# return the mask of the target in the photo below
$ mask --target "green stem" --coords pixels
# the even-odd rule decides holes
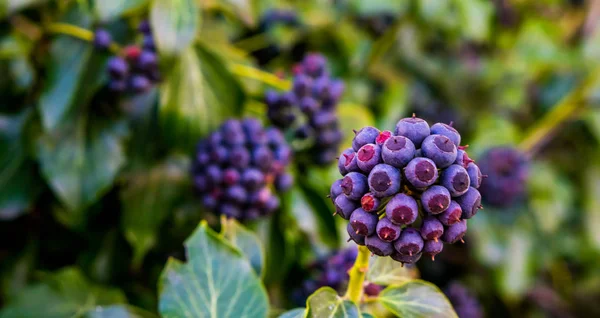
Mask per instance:
[[[280,78],[270,73],[248,66],[241,64],[234,63],[230,67],[231,72],[237,75],[247,78],[258,80],[264,83],[272,86],[282,90],[289,90],[291,86],[290,81]]]
[[[92,31],[82,28],[78,26],[65,23],[52,23],[47,26],[47,31],[51,33],[68,35],[91,43],[94,39],[94,34]],[[120,47],[116,43],[112,42],[109,48],[112,53],[117,53],[120,51]]]
[[[354,264],[352,268],[350,269],[349,274],[350,277],[347,291],[344,297],[358,304],[362,296],[363,292],[363,287],[365,279],[369,264],[369,259],[371,254],[369,250],[364,246],[358,246],[358,254]]]

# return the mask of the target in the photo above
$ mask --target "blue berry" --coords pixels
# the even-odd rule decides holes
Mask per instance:
[[[155,43],[152,35],[146,35],[143,37],[142,48],[145,50],[151,51],[155,51],[156,49]]]
[[[128,74],[129,68],[127,61],[121,57],[116,56],[111,58],[108,62],[108,71],[110,75],[113,79],[122,79]]]
[[[528,175],[528,159],[517,149],[510,147],[498,147],[487,150],[478,161],[479,167],[482,173],[488,177],[481,184],[480,190],[486,203],[498,207],[510,207],[523,199],[526,194],[526,182]]]
[[[362,147],[367,144],[376,144],[376,138],[379,136],[380,132],[378,129],[370,126],[367,126],[356,132],[355,136],[352,142],[352,146],[355,151],[358,151]]]
[[[417,188],[425,188],[435,183],[438,177],[438,173],[437,168],[434,162],[430,159],[421,157],[418,157],[411,160],[406,167],[404,171],[406,178],[410,184]]]
[[[350,217],[350,223],[355,232],[358,234],[366,236],[370,236],[375,232],[378,219],[377,215],[369,213],[365,211],[361,208],[357,208],[357,209],[353,211]]]
[[[402,168],[408,164],[414,157],[416,151],[414,145],[411,140],[405,137],[401,136],[392,136],[386,140],[382,147],[382,156],[383,162],[398,168]]]
[[[193,181],[195,187],[198,191],[203,192],[207,190],[209,186],[209,183],[206,177],[207,176],[201,175],[194,177]]]
[[[130,80],[129,84],[132,91],[138,93],[144,92],[150,89],[152,84],[150,80],[145,76],[141,75],[133,75]]]
[[[330,189],[330,194],[329,196],[333,203],[335,200],[339,195],[343,193],[342,190],[341,185],[342,179],[338,179],[340,180],[336,180],[332,185]]]
[[[421,235],[424,240],[432,240],[437,241],[441,237],[444,232],[444,226],[437,218],[433,216],[429,216],[424,219],[422,223],[420,231]]]
[[[338,195],[334,201],[335,208],[336,210],[336,214],[340,215],[344,219],[348,220],[353,212],[355,210],[360,206],[357,202],[349,199],[344,195]]]
[[[216,163],[221,164],[227,162],[227,161],[229,157],[229,153],[226,147],[219,145],[215,147],[211,150],[210,156],[212,161]]]
[[[416,219],[418,215],[418,207],[417,203],[415,199],[403,193],[399,193],[394,196],[388,203],[385,209],[386,213],[386,217],[393,223],[399,225],[408,224],[412,224]]]
[[[265,171],[269,169],[274,158],[272,152],[268,147],[262,146],[254,148],[251,154],[251,161],[253,165],[258,167]]]
[[[418,230],[413,228],[405,228],[400,235],[399,239],[394,242],[394,247],[397,252],[401,254],[411,256],[420,253],[423,248],[424,242]]]
[[[365,241],[366,237],[363,235],[357,234],[353,227],[352,227],[350,223],[348,223],[347,226],[347,232],[350,238],[350,240],[354,241],[357,244],[363,246],[365,245]]]
[[[482,174],[479,168],[475,163],[472,162],[468,164],[466,169],[469,176],[470,183],[470,187],[471,186],[477,189],[481,186],[482,180]]]
[[[339,158],[338,163],[338,168],[341,175],[345,175],[349,172],[355,171],[359,171],[359,169],[357,163],[357,157],[355,151],[351,148],[347,148],[349,149],[344,150]]]
[[[306,114],[311,115],[318,111],[319,107],[318,101],[313,98],[309,96],[304,96],[299,102],[299,106],[301,111]]]
[[[396,125],[395,131],[395,135],[407,137],[409,139],[413,142],[414,146],[418,148],[426,137],[430,135],[430,128],[426,121],[422,119],[414,117],[401,119]]]
[[[459,204],[455,201],[451,201],[449,206],[444,212],[440,213],[437,217],[443,225],[448,226],[452,225],[460,221],[460,219],[462,215],[462,210]]]
[[[368,173],[378,164],[381,162],[381,148],[374,144],[364,144],[357,152],[357,165],[363,172]]]
[[[400,234],[402,231],[402,227],[393,223],[387,218],[383,218],[378,221],[376,228],[376,232],[380,239],[388,242],[392,242],[399,238]]]
[[[112,41],[112,37],[109,32],[104,29],[97,29],[94,36],[94,46],[98,49],[103,50],[107,50],[109,47]]]
[[[326,147],[327,146],[337,145],[342,139],[342,135],[340,131],[336,129],[325,129],[320,132],[317,136],[317,143],[322,146]]]
[[[467,223],[464,219],[452,225],[447,227],[444,232],[442,236],[442,240],[447,243],[452,244],[463,239],[464,235],[466,234],[467,228]]]
[[[316,78],[324,75],[326,67],[326,60],[324,56],[315,53],[311,53],[306,56],[303,61],[302,64],[303,71],[309,75]]]
[[[216,165],[209,165],[206,169],[205,173],[208,181],[212,184],[214,185],[219,184],[222,182],[222,170]]]
[[[278,197],[274,195],[271,195],[267,201],[264,206],[264,212],[267,214],[273,213],[274,211],[278,209],[280,205],[280,201]]]
[[[423,140],[421,149],[424,156],[431,159],[435,163],[438,168],[445,168],[449,166],[455,162],[457,155],[457,149],[454,143],[447,137],[443,135],[431,135]]]
[[[380,198],[390,196],[400,191],[401,183],[401,174],[399,170],[389,165],[385,164],[378,164],[373,168],[369,174],[368,179],[368,183],[370,191],[377,197]]]
[[[426,240],[423,247],[423,253],[428,255],[431,256],[432,260],[436,259],[435,258],[435,255],[440,254],[443,249],[443,247],[444,243],[440,240]]]
[[[421,257],[423,253],[419,253],[411,255],[405,255],[397,252],[391,254],[390,257],[396,261],[400,262],[403,264],[413,264],[417,262]]]
[[[381,240],[376,234],[366,237],[365,242],[366,247],[374,254],[380,256],[389,256],[394,252],[394,248],[392,242]]]
[[[367,177],[364,175],[357,172],[349,172],[343,179],[341,185],[343,193],[350,199],[355,200],[360,200],[364,194],[368,191]]]
[[[433,125],[432,125],[430,130],[432,135],[435,134],[443,135],[449,138],[457,147],[459,146],[461,141],[461,137],[454,127],[451,126],[443,123],[437,123]]]
[[[379,208],[381,204],[381,200],[378,198],[372,193],[366,193],[361,199],[361,207],[367,212],[372,213],[376,213]]]
[[[441,185],[448,189],[452,197],[460,196],[466,193],[470,185],[470,181],[469,176],[466,169],[459,165],[453,164],[444,170],[441,176]]]
[[[475,215],[481,207],[481,196],[478,190],[470,186],[467,192],[461,196],[455,199],[460,206],[462,210],[462,214],[461,219],[469,219]]]
[[[151,32],[151,26],[148,20],[143,20],[138,26],[138,31],[144,34],[150,34]]]
[[[438,214],[443,212],[449,207],[451,199],[449,191],[445,187],[437,185],[433,185],[422,193],[421,200],[422,205],[425,211],[429,212],[431,214]]]

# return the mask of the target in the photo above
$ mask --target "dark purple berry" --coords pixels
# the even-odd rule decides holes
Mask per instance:
[[[242,182],[245,187],[250,190],[255,190],[263,186],[265,182],[265,177],[263,173],[259,170],[254,168],[244,170],[242,176]]]
[[[240,208],[235,205],[227,203],[222,203],[219,209],[219,213],[224,215],[229,218],[233,218],[238,219],[242,218],[242,212]]]
[[[478,190],[472,187],[469,187],[468,191],[460,197],[455,198],[456,201],[460,206],[462,210],[462,214],[461,219],[469,219],[475,215],[478,211],[478,210],[482,208],[481,203],[481,196]]]
[[[341,186],[343,192],[349,199],[356,200],[360,200],[364,194],[368,191],[367,177],[364,175],[357,172],[349,172],[342,180]]]
[[[360,148],[357,152],[357,164],[360,169],[366,173],[369,173],[375,166],[381,162],[381,148],[374,144],[366,144]]]
[[[251,161],[253,165],[258,167],[265,171],[269,169],[272,163],[273,159],[273,155],[272,153],[267,147],[263,146],[260,146],[255,148],[252,152],[251,157],[252,157]]]
[[[336,129],[325,129],[327,130],[322,130],[317,136],[317,143],[321,146],[326,146],[337,145],[342,139],[342,135],[340,131]]]
[[[375,297],[379,295],[384,288],[385,287],[372,283],[367,283],[365,287],[364,288],[364,294],[371,297]]]
[[[297,74],[293,80],[293,92],[298,96],[304,96],[308,95],[311,91],[312,83],[312,78],[306,75],[302,74]]]
[[[111,91],[118,92],[124,92],[127,88],[127,82],[123,79],[114,79],[109,82],[109,88]]]
[[[144,34],[151,34],[151,26],[148,20],[143,20],[138,26],[138,31]]]
[[[394,248],[392,242],[381,240],[376,234],[366,237],[365,242],[366,247],[374,254],[380,256],[389,256],[394,252]]]
[[[304,72],[305,72],[312,77],[319,77],[325,73],[326,61],[325,57],[320,54],[312,53],[306,56],[302,62],[302,67]]]
[[[449,207],[451,199],[449,191],[445,187],[437,185],[433,185],[422,193],[421,198],[421,202],[424,210],[432,214],[438,214],[443,212]]]
[[[215,163],[222,164],[227,162],[229,157],[229,153],[226,147],[222,146],[218,146],[214,147],[210,153],[211,160]]]
[[[449,138],[457,147],[459,146],[461,141],[461,137],[457,130],[453,127],[449,125],[442,123],[437,123],[433,125],[432,125],[430,130],[432,135],[435,134],[443,135]]]
[[[205,208],[209,210],[213,210],[217,208],[218,204],[218,202],[213,196],[209,195],[205,195],[202,199],[202,203]]]
[[[379,146],[383,146],[386,141],[391,137],[392,137],[392,132],[387,130],[383,131],[381,131],[377,137],[376,136],[375,143]]]
[[[459,165],[453,164],[445,169],[442,174],[440,179],[442,185],[447,189],[448,189],[452,197],[460,196],[466,193],[470,185],[470,180],[466,169]]]
[[[430,135],[430,128],[426,121],[422,119],[414,117],[401,119],[396,125],[395,135],[402,136],[406,137],[412,141],[415,147],[420,147],[422,142],[426,137]]]
[[[352,147],[356,152],[362,147],[367,144],[376,144],[376,138],[379,136],[380,132],[378,129],[370,126],[367,126],[356,132],[355,136],[352,142]]]
[[[391,253],[390,257],[396,261],[400,262],[404,264],[413,264],[417,262],[421,257],[423,253],[419,253],[411,255],[406,255],[399,253]]]
[[[479,168],[475,163],[472,162],[468,164],[466,169],[469,176],[470,183],[470,187],[471,186],[477,189],[481,186],[482,180],[482,174]]]
[[[268,214],[272,213],[279,208],[280,204],[280,201],[278,197],[272,194],[266,202],[264,206],[265,213]]]
[[[292,187],[293,183],[294,180],[292,175],[288,173],[285,173],[278,176],[275,181],[275,187],[277,191],[284,192],[288,190]]]
[[[301,99],[300,100],[299,104],[300,110],[304,113],[309,115],[313,114],[319,109],[319,105],[317,101],[313,98],[308,96],[306,96]]]
[[[479,168],[483,174],[487,176],[481,184],[480,190],[486,203],[490,204],[497,207],[509,207],[522,200],[526,194],[526,182],[528,174],[528,161],[524,154],[517,149],[510,147],[499,147],[492,148],[485,152],[478,161]]]
[[[338,195],[334,201],[335,208],[336,210],[336,214],[340,215],[343,218],[347,220],[350,219],[351,213],[355,210],[360,206],[358,202],[349,199],[344,195]]]
[[[142,48],[145,50],[150,51],[154,51],[156,50],[156,46],[153,38],[152,35],[146,35],[143,37]]]
[[[462,210],[459,204],[455,201],[451,201],[449,206],[444,212],[440,213],[437,217],[443,225],[448,226],[452,225],[460,221],[460,219],[462,215]]]
[[[406,178],[414,187],[419,188],[424,188],[429,186],[436,182],[438,177],[438,173],[437,168],[434,162],[430,159],[421,157],[418,157],[411,160],[406,167],[404,171]]]
[[[402,230],[401,226],[394,224],[387,218],[383,218],[378,221],[376,228],[376,232],[380,239],[386,241],[391,242],[395,241],[399,237]]]
[[[139,59],[138,60],[138,68],[144,71],[149,71],[157,67],[157,54],[151,51],[144,50],[140,55]]]
[[[206,177],[207,176],[202,175],[198,175],[194,177],[194,185],[199,192],[205,192],[207,191],[209,186],[209,182]]]
[[[401,136],[392,136],[386,140],[382,147],[382,156],[383,162],[398,168],[402,168],[408,164],[414,157],[415,153],[415,149],[414,145],[411,140],[405,137]]]
[[[436,259],[435,258],[435,255],[439,254],[443,249],[443,247],[444,243],[440,240],[426,240],[424,243],[423,249],[423,253],[428,255],[431,256],[432,260]]]
[[[247,199],[247,193],[245,189],[241,186],[237,185],[230,187],[225,191],[225,199],[236,204],[243,204]]]
[[[442,234],[442,239],[444,242],[452,244],[458,241],[461,241],[466,233],[467,229],[467,223],[464,219],[459,222],[447,227],[445,230],[443,236]]]
[[[125,77],[128,73],[129,69],[128,63],[122,58],[118,56],[116,56],[111,58],[108,62],[108,71],[110,75],[113,79],[121,79]]]
[[[357,208],[357,209],[353,211],[350,217],[350,223],[352,227],[357,234],[360,234],[365,236],[369,236],[375,233],[376,226],[378,221],[377,215],[369,213],[365,211],[361,208]]]
[[[223,174],[221,169],[216,165],[209,165],[206,169],[205,173],[207,177],[207,179],[211,184],[216,185],[220,184],[222,181],[222,176]]]
[[[455,164],[457,164],[465,168],[471,163],[475,162],[470,158],[465,150],[459,148],[457,151],[457,157],[454,163]]]
[[[152,84],[150,80],[145,76],[141,75],[133,75],[130,80],[129,85],[132,91],[137,93],[141,93],[146,91],[150,89]]]
[[[416,219],[418,215],[418,207],[417,203],[415,199],[403,193],[399,193],[394,196],[388,203],[385,209],[386,213],[386,217],[393,223],[399,225],[408,224],[412,224]]]
[[[112,37],[110,33],[104,29],[97,29],[94,36],[94,46],[98,49],[102,50],[106,50],[109,48],[112,41]]]
[[[357,234],[353,227],[352,227],[350,223],[348,223],[347,228],[347,232],[351,240],[355,242],[357,244],[363,246],[365,245],[365,241],[366,237],[363,235]]]
[[[424,219],[421,226],[421,235],[424,240],[432,240],[437,241],[441,237],[444,232],[444,226],[437,218],[433,216],[429,216]]]
[[[338,179],[340,180],[336,180],[332,185],[330,189],[330,194],[329,196],[333,203],[335,200],[339,195],[343,193],[342,190],[341,185],[342,179]]]
[[[444,291],[448,299],[451,303],[458,317],[463,318],[481,318],[485,317],[483,310],[481,305],[477,299],[466,287],[461,284],[457,282],[452,282]]]
[[[336,121],[337,123],[337,115],[334,113],[330,111],[319,111],[312,116],[310,122],[316,129],[320,129],[333,125]]]
[[[399,170],[389,165],[385,164],[378,164],[373,168],[369,174],[368,179],[368,183],[370,191],[377,197],[381,198],[390,196],[400,191],[401,185],[401,174]]]
[[[411,255],[419,254],[423,248],[424,242],[418,230],[413,228],[405,228],[400,235],[399,239],[394,242],[394,247],[397,252],[404,255]]]
[[[361,201],[361,207],[367,212],[372,213],[376,213],[379,208],[381,203],[380,199],[376,197],[373,193],[367,193],[361,198],[360,203]]]
[[[341,175],[345,175],[349,172],[355,171],[359,171],[359,169],[357,163],[357,157],[355,152],[352,148],[348,148],[343,152],[339,158],[338,163],[338,168],[340,172]]]
[[[236,169],[232,168],[228,168],[223,171],[223,183],[228,186],[231,186],[237,183],[240,179],[240,175],[238,171]]]
[[[457,153],[457,148],[455,144],[447,137],[443,135],[430,135],[424,139],[421,147],[422,153],[425,157],[429,158],[435,163],[438,168],[445,168],[451,165],[456,161]]]

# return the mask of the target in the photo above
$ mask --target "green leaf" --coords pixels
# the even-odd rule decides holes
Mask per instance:
[[[484,41],[488,39],[493,20],[494,9],[492,3],[484,0],[454,0],[454,2],[457,7],[461,24],[462,31],[464,37],[477,41]]]
[[[596,164],[589,170],[586,173],[585,187],[586,191],[584,205],[585,203],[585,217],[584,222],[588,238],[596,249],[600,250],[600,175],[600,165]]]
[[[126,177],[129,181],[120,194],[123,204],[122,225],[125,237],[133,247],[134,253],[134,267],[140,266],[146,253],[155,245],[160,227],[164,221],[174,208],[176,203],[180,201],[182,195],[190,186],[188,180],[188,161],[173,159],[150,168],[144,167],[131,173]]]
[[[341,125],[341,131],[344,132],[344,141],[341,147],[350,147],[352,143],[352,139],[354,138],[353,129],[359,129],[366,126],[373,126],[375,123],[374,117],[366,107],[360,105],[349,103],[341,103],[338,108],[339,121]]]
[[[401,284],[414,279],[418,276],[418,270],[415,268],[409,268],[409,266],[398,266],[398,263],[389,257],[382,257],[374,256],[369,259],[369,269],[366,278],[369,282],[384,286],[397,284]]]
[[[83,209],[93,203],[110,188],[117,174],[125,161],[125,157],[122,142],[127,133],[125,123],[117,120],[107,122],[94,118],[86,118],[86,113],[80,113],[61,127],[41,137],[38,141],[38,158],[41,165],[42,173],[49,183],[51,187],[67,209],[59,218],[62,222],[71,226],[81,225],[83,221]]]
[[[306,317],[320,317],[343,318],[360,317],[359,309],[353,302],[342,299],[335,290],[329,287],[322,287],[313,293],[307,300],[307,304]]]
[[[159,290],[160,295],[159,312],[165,318],[178,317],[266,317],[268,312],[268,298],[264,287],[248,261],[237,249],[233,247],[207,226],[204,220],[198,228],[186,242],[186,248],[188,263],[183,263],[174,259],[170,259],[161,275]]]
[[[100,306],[95,308],[87,313],[84,317],[87,318],[157,318],[158,316],[149,312],[131,306],[123,305],[114,305],[112,306]]]
[[[559,230],[562,223],[566,218],[573,204],[574,197],[573,190],[569,180],[559,175],[552,165],[546,162],[535,161],[531,166],[528,180],[528,196],[530,206],[540,228],[547,233],[553,233]]]
[[[122,15],[123,13],[137,9],[147,5],[148,0],[99,0],[94,2],[95,7],[95,12],[98,18],[102,21],[108,21],[116,18]]]
[[[264,249],[260,240],[257,235],[244,227],[234,219],[230,219],[222,218],[222,229],[224,237],[234,246],[243,253],[250,263],[255,272],[258,276],[262,276],[265,258],[264,253]]]
[[[151,5],[150,14],[151,23],[155,40],[159,51],[164,54],[170,56],[175,56],[184,52],[192,45],[199,27],[201,14],[197,4],[198,2],[194,0],[154,0]]]
[[[225,67],[218,57],[202,47],[187,49],[173,66],[172,71],[160,88],[160,121],[168,143],[190,150],[201,137],[216,128],[224,118],[231,116],[240,112],[244,97],[241,87],[237,81]]]
[[[305,316],[306,309],[304,308],[297,308],[286,312],[279,316],[278,318],[304,318]]]
[[[378,298],[379,302],[394,314],[400,317],[457,317],[457,316],[452,306],[444,294],[433,284],[420,280],[414,280],[398,285],[393,285],[388,287],[381,292]]]
[[[310,184],[299,187],[293,187],[289,195],[290,200],[289,211],[296,221],[299,228],[305,233],[313,246],[327,245],[333,248],[337,247],[339,240],[334,216],[333,215],[334,210],[332,202],[322,194],[329,191],[323,187],[323,191],[319,193],[317,189]],[[319,178],[323,176],[316,173],[319,171],[309,171],[308,181],[323,182],[321,185],[327,185],[329,182]]]
[[[78,269],[74,268],[65,268],[56,273],[47,275],[43,280],[43,282],[26,288],[13,299],[9,301],[0,313],[0,318],[34,317],[55,318],[71,317],[78,316],[98,306],[125,303],[125,298],[122,292],[116,289],[110,289],[90,283]]]

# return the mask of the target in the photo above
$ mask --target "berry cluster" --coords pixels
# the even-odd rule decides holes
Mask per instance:
[[[244,220],[250,220],[268,215],[278,209],[280,203],[278,197],[270,190],[273,184],[277,191],[284,191],[290,188],[293,181],[291,175],[286,173],[285,169],[291,158],[291,152],[282,135],[277,129],[271,128],[265,129],[257,119],[247,118],[240,121],[232,119],[225,121],[220,128],[198,144],[193,165],[193,181],[196,188],[202,197],[203,204],[206,208],[235,219]]]
[[[528,162],[524,155],[517,149],[510,147],[496,147],[486,151],[478,161],[482,172],[487,176],[486,182],[482,185],[481,190],[485,202],[496,207],[508,207],[524,197],[526,190],[525,183],[528,173]]]
[[[326,60],[321,54],[309,54],[304,59],[301,64],[296,67],[292,90],[281,94],[273,91],[267,91],[265,99],[268,109],[268,117],[274,125],[283,129],[293,131],[299,151],[297,160],[306,163],[328,164],[334,161],[340,144],[342,140],[342,134],[339,128],[336,113],[336,107],[345,87],[342,81],[330,77],[326,67]]]
[[[457,282],[452,282],[444,291],[447,297],[453,306],[459,318],[479,318],[484,317],[483,312],[481,306],[479,302],[470,292],[466,287],[461,284]]]
[[[148,91],[152,86],[160,80],[160,74],[158,68],[158,61],[155,44],[152,36],[152,32],[148,21],[141,22],[138,29],[143,35],[143,43],[142,47],[131,45],[124,48],[122,56],[115,56],[110,59],[107,67],[110,79],[109,87],[112,91],[120,93],[142,93]],[[102,33],[96,32],[96,42],[102,42]]]
[[[347,228],[350,239],[361,245],[366,245],[372,253],[381,256],[390,256],[395,260],[403,263],[414,263],[425,253],[433,257],[442,251],[444,242],[450,244],[461,241],[467,230],[467,219],[473,217],[481,207],[481,197],[478,189],[483,178],[479,169],[460,144],[461,136],[451,125],[438,123],[430,127],[427,122],[414,117],[401,119],[396,125],[395,132],[379,130],[373,127],[366,127],[356,132],[351,148],[345,149],[339,157],[338,168],[343,177],[332,185],[330,196],[334,203],[337,214],[349,221]]]

